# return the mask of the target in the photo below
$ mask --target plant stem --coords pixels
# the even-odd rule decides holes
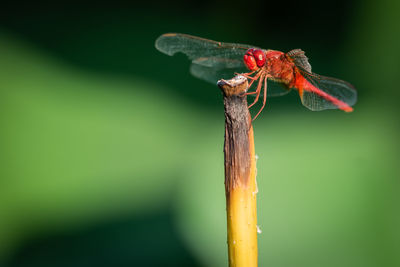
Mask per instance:
[[[256,162],[254,148],[254,140],[250,114],[248,110],[246,97],[240,96],[246,91],[248,84],[246,79],[237,77],[228,81],[221,80],[218,84],[224,94],[225,120],[225,142],[224,146],[225,164],[225,186],[227,209],[227,227],[229,262],[229,266],[234,267],[250,267],[257,266],[257,221],[256,198],[257,189],[256,180]]]

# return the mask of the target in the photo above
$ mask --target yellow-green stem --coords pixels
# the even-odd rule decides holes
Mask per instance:
[[[257,188],[256,181],[256,162],[254,148],[254,142],[253,129],[251,125],[251,118],[247,106],[246,98],[242,96],[247,87],[247,80],[233,79],[229,81],[222,81],[218,84],[224,93],[225,119],[225,143],[224,147],[225,161],[225,181],[227,212],[227,226],[229,261],[229,266],[234,267],[253,267],[257,266],[258,255],[257,246],[257,222],[256,199]]]

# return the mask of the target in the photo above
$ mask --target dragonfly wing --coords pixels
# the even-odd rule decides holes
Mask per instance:
[[[267,83],[267,97],[277,97],[282,96],[288,94],[291,90],[291,88],[289,88],[283,84],[279,82],[276,82],[272,80],[269,80]],[[254,83],[249,91],[250,92],[255,90],[250,90],[252,89],[256,89],[258,81]],[[255,97],[258,95],[254,94],[250,94],[252,95],[247,95],[251,97]],[[261,90],[260,97],[264,95],[263,90]]]
[[[306,82],[303,85],[301,98],[303,105],[312,110],[317,111],[327,109],[341,109],[345,111],[352,111],[351,107],[357,102],[357,92],[353,86],[349,83],[338,79],[323,76],[305,71],[304,69],[299,69]]]
[[[294,63],[297,68],[298,73],[297,74],[295,87],[299,90],[300,95],[303,105],[312,110],[317,111],[327,109],[341,109],[345,111],[352,111],[351,105],[354,105],[357,99],[357,93],[354,87],[350,84],[344,81],[338,79],[326,77],[313,73],[312,73],[310,64],[307,57],[305,56],[305,52],[300,49],[293,49],[285,55]]]
[[[327,109],[335,109],[339,108],[336,105],[320,96],[314,93],[307,91],[303,91],[302,93],[301,100],[303,105],[309,109],[313,111],[319,111]]]
[[[269,80],[267,84],[267,97],[273,97],[282,96],[288,94],[291,90],[291,88],[287,87],[287,86],[280,82],[276,82],[272,80]]]
[[[295,64],[297,66],[300,68],[301,68],[310,73],[312,72],[311,70],[311,66],[309,62],[307,57],[305,56],[305,52],[300,49],[296,49],[289,51],[286,55],[290,57],[291,59]]]
[[[215,74],[226,72],[222,69],[228,69],[227,72],[232,73],[231,78],[234,72],[246,71],[246,69],[243,61],[243,57],[246,51],[254,46],[239,44],[218,42],[193,36],[184,34],[172,33],[168,33],[160,36],[156,41],[155,45],[158,50],[166,54],[171,56],[179,52],[185,54],[192,62],[191,71],[195,76],[210,82],[215,82],[223,77],[216,78]]]
[[[247,71],[247,70],[242,61],[237,60],[236,62],[232,61],[228,64],[227,62],[217,65],[216,64],[209,66],[202,64],[202,62],[193,61],[190,67],[190,71],[192,75],[198,78],[215,84],[218,80],[223,79],[231,79],[234,75],[235,72],[239,73],[243,73]]]

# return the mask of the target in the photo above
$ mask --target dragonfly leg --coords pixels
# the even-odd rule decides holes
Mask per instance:
[[[237,72],[233,73],[236,75],[240,75],[252,80],[254,80],[257,78],[249,76],[251,75],[256,71],[251,71],[253,72],[245,73],[235,73]]]
[[[249,84],[248,85],[248,90],[251,87],[254,82],[258,79],[261,74],[261,72],[257,73],[254,77],[248,77],[252,79],[251,80]],[[248,95],[252,95],[258,93],[256,92],[247,92],[240,95],[243,97]]]
[[[245,93],[245,95],[250,95],[257,94],[257,92],[252,92],[248,93]]]
[[[252,79],[248,85],[248,89],[251,87],[254,82],[255,81],[257,80],[253,79]],[[254,94],[255,94],[255,92],[251,92],[249,93],[245,93],[245,95]]]
[[[255,99],[252,104],[247,107],[250,108],[255,104],[257,103],[260,95],[262,86],[262,82],[264,78],[265,75],[261,75],[261,78],[259,80],[256,91],[252,93],[249,94],[257,94],[256,98]]]
[[[253,77],[249,77],[252,78],[248,86],[248,90],[256,80],[260,77],[261,73],[260,71],[258,74]],[[258,93],[256,92],[251,92],[247,93],[247,92],[243,95],[250,95]]]
[[[255,120],[264,108],[266,104],[267,92],[267,77],[265,76],[261,78],[265,79],[264,80],[264,89],[263,104],[261,108],[254,118],[251,120],[253,121]]]
[[[249,95],[255,94],[257,92],[249,92],[251,93],[244,92],[246,93],[241,93],[240,96],[243,97]],[[249,89],[255,80],[252,80],[248,85],[248,89]]]

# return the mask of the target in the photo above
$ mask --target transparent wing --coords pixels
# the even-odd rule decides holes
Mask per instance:
[[[243,57],[246,51],[251,48],[255,48],[254,46],[239,44],[218,42],[202,38],[184,34],[172,33],[168,33],[160,36],[156,41],[155,45],[158,50],[166,54],[171,56],[176,53],[180,52],[188,56],[189,59],[192,60],[191,73],[195,76],[199,78],[210,82],[215,83],[222,78],[231,78],[234,76],[234,72],[248,72],[243,61]]]
[[[273,97],[282,96],[288,94],[291,90],[291,88],[290,88],[281,82],[277,82],[273,80],[269,80],[267,84],[267,97]]]
[[[352,111],[351,107],[356,103],[357,97],[357,93],[354,87],[349,83],[338,79],[327,77],[312,73],[310,64],[307,57],[305,56],[305,52],[300,49],[293,49],[285,55],[295,64],[301,77],[296,77],[296,86],[299,91],[303,105],[312,110],[317,111],[327,109],[341,109],[347,111]]]
[[[214,67],[209,67],[199,64],[192,63],[190,67],[190,71],[192,75],[196,77],[215,84],[218,80],[223,79],[230,79],[234,77],[234,72],[241,73],[245,73],[247,69],[243,66],[239,66],[231,68],[225,67],[220,67],[212,66]]]
[[[282,96],[288,94],[291,90],[291,88],[287,87],[287,86],[280,82],[276,82],[272,80],[268,80],[267,85],[267,97],[275,97]],[[249,90],[249,92],[253,91],[256,89],[257,85],[258,82],[254,82],[254,83]],[[261,90],[260,96],[261,98],[264,94],[264,90]],[[256,97],[256,94],[251,94],[253,95],[247,95],[250,97]]]
[[[300,68],[301,68],[310,73],[312,72],[310,62],[309,64],[308,59],[305,55],[305,52],[300,49],[294,49],[290,51],[286,54],[286,55],[290,57],[291,59],[295,64],[297,66]]]
[[[352,111],[351,107],[357,102],[357,92],[353,86],[349,83],[338,79],[323,76],[305,71],[304,69],[300,69],[301,74],[307,82],[303,85],[303,89],[302,101],[303,105],[312,110],[317,111],[327,109],[341,109],[345,111]]]
[[[219,42],[184,34],[172,33],[168,33],[160,36],[156,41],[155,46],[160,51],[171,56],[178,52],[184,53],[193,61],[200,59],[198,63],[208,66],[217,65],[221,64],[221,59],[227,59],[227,63],[228,65],[232,64],[232,60],[242,60],[242,58],[247,49],[254,48],[256,47],[242,44],[226,43]]]

